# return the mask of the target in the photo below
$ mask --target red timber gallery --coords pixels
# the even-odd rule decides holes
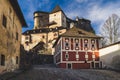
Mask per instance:
[[[74,27],[70,29],[59,37],[56,41],[53,46],[55,49],[54,58],[54,62],[57,66],[61,68],[78,69],[84,69],[97,68],[101,68],[102,64],[102,62],[98,60],[100,60],[99,55],[99,42],[101,37],[97,36],[93,33],[85,31],[79,28]]]

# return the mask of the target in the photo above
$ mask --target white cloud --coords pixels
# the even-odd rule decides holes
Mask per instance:
[[[76,2],[80,3],[87,2],[89,0],[76,0]]]
[[[95,22],[98,21],[105,21],[108,17],[114,13],[120,15],[119,12],[120,14],[120,8],[117,6],[120,4],[109,4],[105,6],[102,6],[96,5],[92,7],[92,8],[87,11],[89,12],[88,16],[91,20]]]
[[[66,15],[67,13],[68,17],[73,18],[76,16],[83,17],[91,20],[93,24],[97,24],[98,26],[97,25],[98,29],[97,27],[98,31],[97,29],[98,32],[101,25],[102,26],[107,18],[113,14],[118,14],[116,15],[120,16],[120,1],[118,2],[111,3],[109,2],[106,4],[101,4],[101,2],[99,1],[95,1],[97,2],[88,2],[88,4],[86,6],[82,7],[80,6],[82,5],[77,5],[77,7],[73,9],[74,8],[69,7],[71,8],[68,13],[66,10]],[[80,2],[85,0],[77,0],[75,1],[80,1]],[[72,3],[71,5],[74,5],[72,4],[76,5],[76,3]]]
[[[91,20],[93,24],[97,24],[98,25],[97,27],[103,26],[102,25],[106,19],[114,13],[118,15],[119,17],[120,15],[120,1],[116,1],[115,3],[115,0],[112,4],[112,2],[103,3],[101,2],[105,0],[97,0],[99,1],[93,0],[70,0],[71,2],[67,1],[63,4],[66,4],[63,9],[65,10],[62,10],[66,12],[65,13],[68,17],[73,18],[75,18],[77,16],[89,19]],[[30,22],[27,24],[31,24],[32,21],[33,23],[33,12],[37,10],[42,10],[46,11],[46,9],[48,10],[50,9],[52,4],[53,4],[52,1],[48,0],[17,0],[22,4],[20,4],[23,10],[26,20],[26,21]],[[69,2],[69,4],[67,3]]]
[[[48,4],[49,2],[49,0],[18,0],[20,7],[21,7],[24,14],[24,16],[28,25],[29,28],[31,28],[35,25],[32,24],[34,23],[33,16],[34,18],[33,14],[35,11],[40,10],[43,6]],[[26,30],[28,29],[27,27]]]
[[[104,6],[96,5],[92,7],[92,8],[88,10],[89,13],[87,17],[92,20],[93,23],[98,23],[99,24],[98,27],[99,32],[101,27],[101,25],[102,27],[104,23],[107,19],[107,18],[113,14],[118,14],[116,15],[120,16],[120,10],[119,6],[120,8],[119,3],[113,4],[115,3],[111,4],[112,3],[108,4]]]

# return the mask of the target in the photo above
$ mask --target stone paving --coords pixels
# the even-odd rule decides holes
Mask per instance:
[[[35,67],[31,70],[27,71],[12,78],[10,79],[6,79],[9,80],[120,80],[120,73],[113,71],[105,70],[89,69],[74,70],[68,69],[54,68],[54,67],[52,68],[40,66],[33,66]]]

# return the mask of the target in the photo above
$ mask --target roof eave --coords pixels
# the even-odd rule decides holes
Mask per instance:
[[[22,25],[22,27],[28,27],[23,15],[22,11],[21,10],[17,0],[9,0],[9,1],[16,13]]]
[[[61,35],[63,37],[74,37],[85,38],[99,38],[99,39],[103,37],[98,37],[100,36],[96,37],[92,37],[88,36],[90,37],[84,36],[73,36]]]

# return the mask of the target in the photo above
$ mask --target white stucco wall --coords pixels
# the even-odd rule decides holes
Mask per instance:
[[[118,56],[116,55],[120,55],[120,43],[113,45],[100,49],[100,59],[103,63],[103,68],[105,66],[109,67],[113,67],[112,62],[113,57]]]

